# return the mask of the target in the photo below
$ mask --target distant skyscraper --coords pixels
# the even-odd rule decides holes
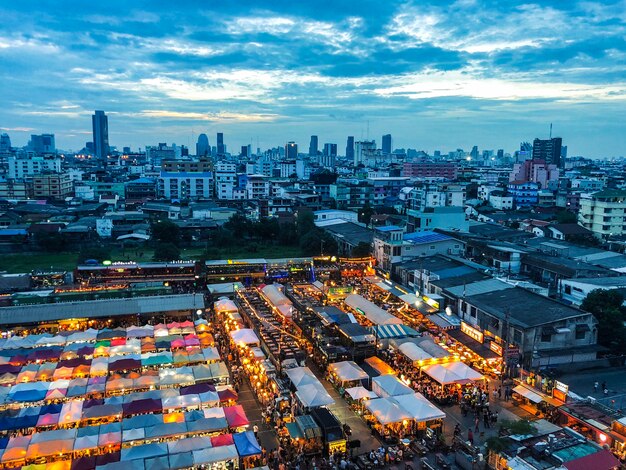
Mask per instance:
[[[105,166],[109,152],[108,120],[108,118],[104,112],[97,109],[92,117],[92,127],[93,133],[94,151],[96,159],[102,162]]]
[[[498,149],[497,152],[497,159],[499,160],[503,159],[504,155],[504,150],[502,149]]]
[[[6,133],[4,133],[0,135],[0,154],[5,153],[9,153],[11,149],[11,143],[9,135]]]
[[[561,149],[561,158],[563,159],[567,158],[567,154],[568,148],[567,146],[562,146]]]
[[[346,158],[351,162],[354,158],[354,136],[348,136],[347,140],[346,151]]]
[[[532,153],[532,159],[535,160],[539,159],[543,160],[548,164],[556,164],[560,169],[562,161],[561,157],[562,147],[562,138],[558,137],[544,140],[536,138],[533,142]]]
[[[198,136],[198,139],[196,145],[196,156],[201,157],[206,157],[210,155],[210,147],[208,138],[206,134],[203,133]]]
[[[479,154],[478,146],[473,146],[473,147],[470,153],[470,156],[472,160],[478,160]]]
[[[290,160],[294,160],[297,158],[298,154],[298,147],[296,143],[292,141],[291,141],[286,144],[285,149],[285,159]]]
[[[324,144],[323,155],[326,156],[332,156],[336,157],[337,155],[337,144],[331,143],[326,143]]]
[[[39,154],[46,153],[52,153],[56,152],[55,142],[55,138],[54,134],[42,134],[40,135],[32,135],[28,144],[29,149]]]
[[[223,133],[217,133],[217,152],[218,156],[222,156],[226,154],[225,153],[224,138]]]
[[[386,134],[382,136],[382,151],[384,155],[388,155],[391,154],[392,150],[392,138],[391,134]]]
[[[314,135],[312,135],[310,139],[309,152],[309,156],[316,156],[318,152],[318,136]]]

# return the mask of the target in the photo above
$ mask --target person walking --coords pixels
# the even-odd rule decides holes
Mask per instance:
[[[594,392],[597,393],[599,389],[599,382],[596,380],[594,383]]]
[[[474,437],[471,429],[468,429],[468,440],[472,446],[474,443]]]
[[[478,415],[476,415],[475,420],[475,427],[474,432],[479,432],[479,423],[480,421]]]

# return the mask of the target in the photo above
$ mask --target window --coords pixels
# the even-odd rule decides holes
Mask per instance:
[[[513,329],[513,341],[518,344],[521,343],[522,339],[522,333],[521,331],[517,329]]]
[[[575,338],[576,340],[580,340],[585,339],[586,333],[584,330],[580,329],[577,328],[575,332]]]
[[[548,333],[542,333],[541,336],[541,342],[546,343],[552,342],[551,341],[551,339],[552,335]]]
[[[476,307],[471,306],[470,311],[470,315],[474,318],[478,317],[477,316],[477,311]]]

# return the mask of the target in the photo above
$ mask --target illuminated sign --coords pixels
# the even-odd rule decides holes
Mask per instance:
[[[485,342],[484,341],[484,337],[483,333],[464,322],[461,322],[461,331],[473,339],[481,343]]]
[[[439,302],[425,295],[421,297],[423,298],[423,299],[427,304],[436,309],[439,309]]]
[[[490,350],[501,356],[503,355],[503,350],[502,346],[493,341],[491,341],[490,344]]]
[[[569,386],[568,385],[558,381],[555,381],[555,385],[554,388],[559,391],[567,395],[569,390]]]

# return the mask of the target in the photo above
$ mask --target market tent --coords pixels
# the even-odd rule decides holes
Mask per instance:
[[[227,407],[223,408],[225,417],[228,423],[229,427],[234,428],[245,426],[249,425],[249,421],[246,415],[242,405],[234,405],[236,406]]]
[[[372,389],[380,398],[393,397],[400,395],[409,395],[413,394],[413,390],[402,382],[396,377],[392,375],[381,375],[383,376],[376,377],[372,379]]]
[[[171,397],[168,397],[162,400],[162,406],[164,410],[197,407],[201,405],[201,401],[199,395],[193,394],[189,394],[187,395],[183,395]]]
[[[205,361],[218,361],[221,359],[218,351],[216,347],[207,347],[201,350]]]
[[[193,452],[194,464],[199,465],[210,463],[222,462],[230,460],[237,460],[239,456],[235,445],[223,446],[195,451]]]
[[[430,338],[426,337],[420,338],[413,338],[412,340],[423,350],[435,358],[445,358],[451,356],[451,353],[436,343]]]
[[[318,379],[308,367],[295,367],[297,368],[287,369],[286,372],[292,384],[297,388],[304,385],[314,384],[319,383]]]
[[[423,422],[432,420],[445,418],[446,414],[440,410],[423,396],[421,393],[414,393],[410,395],[404,395],[393,397],[393,400],[411,415],[414,420],[418,422]]]
[[[162,403],[160,399],[143,399],[137,400],[122,405],[123,413],[126,416],[138,414],[150,413],[155,412],[160,412],[162,409]]]
[[[537,404],[543,401],[543,398],[538,394],[528,389],[522,385],[518,385],[512,389],[512,392],[516,393],[526,398],[532,402]]]
[[[470,367],[464,363],[459,361],[447,363],[443,366],[450,370],[451,370],[463,379],[475,381],[484,379],[484,376]]]
[[[346,297],[345,302],[346,304],[366,317],[371,322],[376,325],[398,324],[402,324],[402,320],[390,314],[380,307],[358,294],[351,294]]]
[[[337,375],[337,376],[341,382],[347,382],[359,380],[368,379],[369,377],[367,373],[353,361],[343,361],[335,363],[329,365],[328,369],[332,372]]]
[[[25,458],[29,459],[61,454],[65,454],[73,452],[74,448],[74,439],[58,439],[54,440],[37,442],[31,442],[28,447]]]
[[[249,345],[253,344],[258,346],[260,343],[258,338],[255,332],[251,329],[242,329],[236,330],[229,333],[234,342],[239,345]]]
[[[335,401],[326,391],[322,385],[318,382],[317,384],[304,385],[298,388],[295,394],[299,401],[304,407],[313,408],[333,404]]]
[[[192,371],[196,382],[206,381],[212,379],[211,368],[207,365],[198,365],[196,366],[192,366]]]
[[[99,437],[98,433],[86,436],[80,436],[75,439],[74,444],[74,451],[81,451],[90,449],[94,449],[98,448]]]
[[[374,326],[369,328],[372,333],[379,339],[383,339],[402,338],[409,336],[418,336],[419,333],[415,330],[403,324],[387,324],[383,325]]]
[[[178,423],[177,421],[172,423],[165,423],[149,427],[145,429],[146,439],[163,438],[175,436],[181,436],[186,434],[188,430],[185,422]]]
[[[122,428],[124,431],[134,429],[144,429],[147,427],[159,424],[163,422],[162,416],[158,415],[146,414],[148,415],[142,415],[122,420]]]
[[[454,383],[458,383],[467,382],[467,380],[461,377],[451,370],[445,367],[441,364],[435,364],[422,367],[422,371],[439,383],[443,385]]]
[[[175,441],[167,443],[168,447],[169,454],[175,454],[183,452],[191,452],[195,450],[199,450],[212,447],[211,438],[207,436],[199,436],[201,437],[196,437],[179,439]]]
[[[225,433],[227,434],[221,434],[210,438],[211,447],[216,447],[230,445],[234,444],[233,435],[229,433]]]
[[[3,454],[1,458],[2,463],[11,461],[24,459],[26,455],[32,436],[28,435],[24,436],[11,437],[8,442]]]
[[[122,435],[122,442],[128,442],[145,439],[145,428],[132,428],[134,429],[123,430]]]
[[[220,386],[217,391],[218,398],[220,402],[236,401],[238,398],[238,393],[230,386]]]
[[[209,364],[209,368],[213,379],[219,379],[228,378],[229,376],[228,368],[224,362],[218,362]]]
[[[81,420],[83,405],[84,402],[79,400],[72,400],[63,404],[60,414],[58,425],[66,425],[72,423],[77,422]]]
[[[363,402],[365,407],[375,418],[379,423],[383,425],[401,422],[404,420],[408,420],[413,419],[411,415],[393,400],[389,398],[376,398],[378,399],[366,400]]]
[[[382,376],[383,375],[395,375],[396,371],[384,361],[376,356],[371,356],[373,357],[366,358],[364,362],[371,367]]]
[[[206,408],[202,410],[203,414],[205,418],[225,418],[225,413],[224,408],[218,407],[213,407],[211,408]]]
[[[245,431],[247,432],[238,433],[233,435],[233,439],[238,453],[240,457],[244,457],[261,454],[262,450],[258,443],[257,439],[252,431]]]
[[[410,360],[414,362],[417,361],[432,359],[432,356],[414,343],[410,342],[405,342],[398,347],[399,351],[403,354]]]
[[[214,305],[215,312],[219,314],[220,313],[238,312],[238,309],[235,303],[231,300],[227,298],[222,298],[215,302]]]
[[[194,466],[194,463],[192,451],[183,452],[172,454],[170,452],[169,458],[169,462],[170,468],[190,468]]]
[[[158,456],[167,455],[168,451],[167,443],[150,443],[152,444],[141,445],[121,449],[121,461],[128,461],[132,460],[149,458]]]
[[[375,392],[368,390],[362,386],[356,386],[358,387],[353,387],[345,389],[345,392],[354,400],[369,399],[378,397]]]
[[[226,418],[202,418],[187,423],[188,431],[197,433],[202,432],[212,432],[221,431],[227,429],[229,425]]]

